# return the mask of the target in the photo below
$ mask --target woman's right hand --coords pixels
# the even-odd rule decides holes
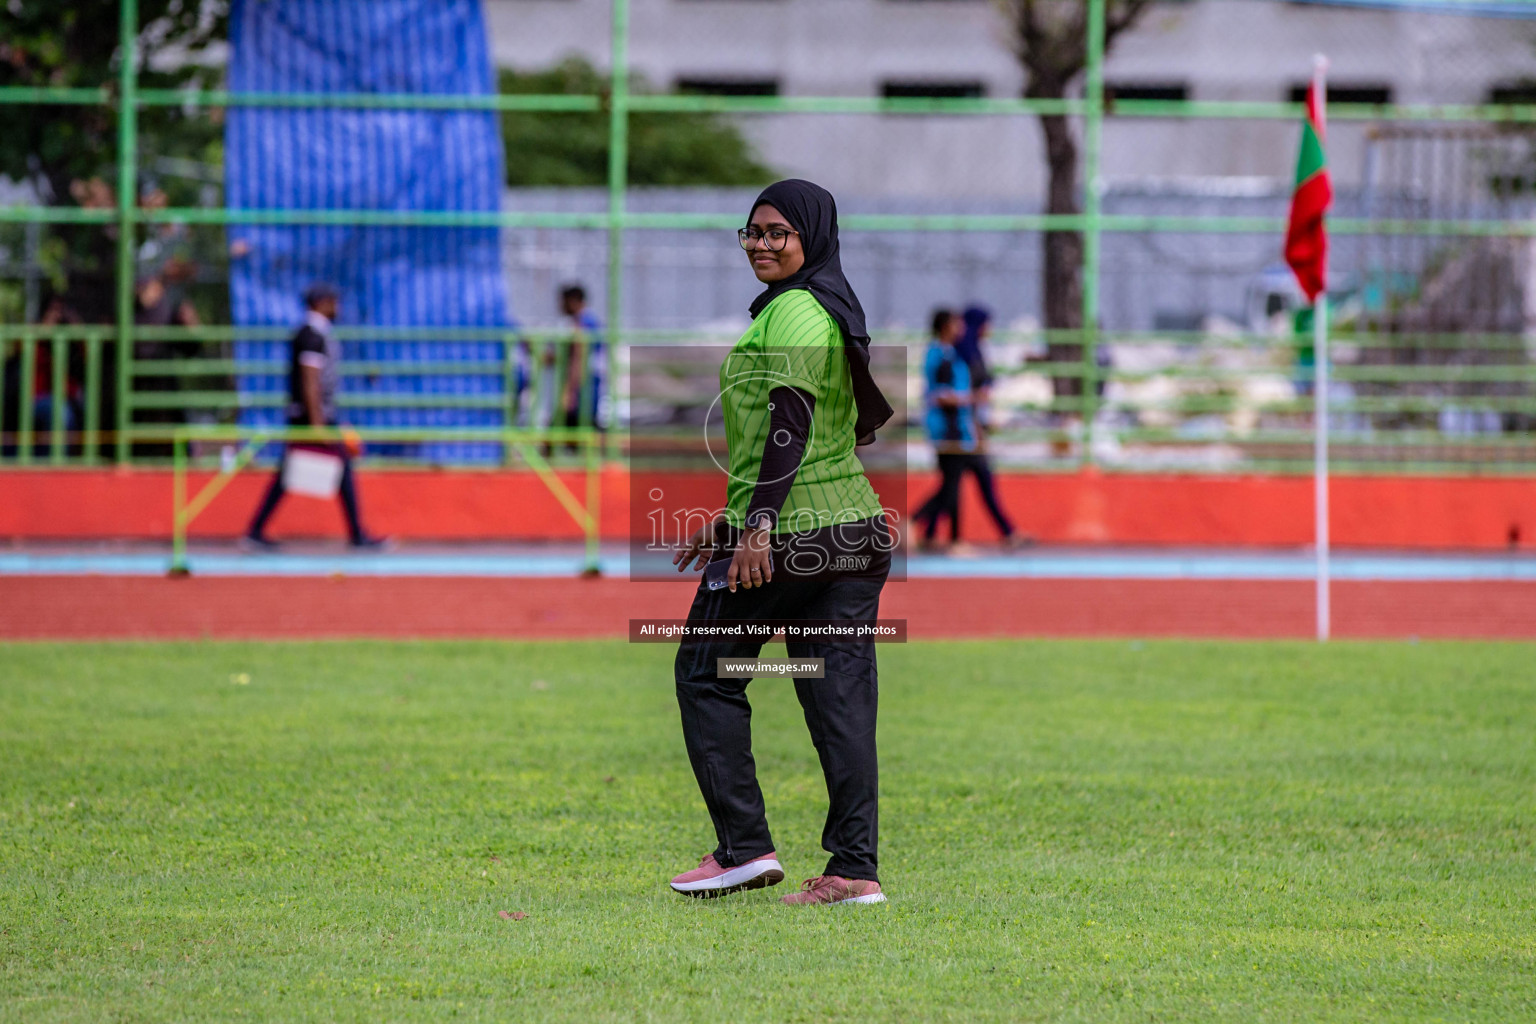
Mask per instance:
[[[694,566],[694,571],[700,571],[705,567],[714,548],[714,522],[712,521],[694,532],[684,547],[674,555],[674,562],[679,572],[685,571],[691,561],[697,560]]]

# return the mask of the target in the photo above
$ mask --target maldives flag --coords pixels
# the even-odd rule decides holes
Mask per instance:
[[[1324,215],[1331,204],[1332,192],[1324,148],[1326,130],[1321,67],[1308,87],[1307,105],[1285,245],[1285,259],[1311,303],[1325,288],[1327,244]]]

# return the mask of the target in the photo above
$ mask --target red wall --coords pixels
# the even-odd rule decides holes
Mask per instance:
[[[1007,474],[997,477],[1001,500],[1021,530],[1045,542],[1245,546],[1295,546],[1312,541],[1312,484],[1309,478],[1108,474],[1087,471],[1071,474]],[[1332,481],[1334,541],[1348,547],[1506,549],[1514,530],[1523,548],[1536,544],[1536,478],[1337,477]],[[371,530],[405,539],[476,540],[519,539],[575,539],[581,535],[575,523],[531,471],[373,471],[359,475],[365,521]],[[157,470],[28,470],[0,472],[0,537],[19,539],[168,539],[171,527],[171,473]],[[243,474],[234,479],[193,524],[193,537],[234,537],[242,531],[268,480],[267,474]],[[280,510],[270,530],[274,536],[341,536],[341,511],[331,503],[291,497]],[[628,513],[628,475],[620,468],[601,473],[603,536],[622,538]],[[969,480],[961,513],[967,538],[986,541],[997,536]],[[908,480],[907,497],[915,506],[936,486],[934,475],[920,472]],[[678,491],[720,490],[709,481],[678,480]],[[585,492],[580,472],[560,474],[579,499]],[[194,473],[188,492],[195,493],[210,477]]]

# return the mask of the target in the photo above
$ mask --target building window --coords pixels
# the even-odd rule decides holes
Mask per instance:
[[[1337,85],[1329,83],[1326,89],[1326,103],[1331,104],[1345,103],[1355,104],[1386,105],[1392,103],[1392,90],[1390,85],[1364,84],[1351,85],[1347,84]],[[1288,94],[1290,102],[1299,103],[1305,102],[1308,88],[1306,84],[1292,85]]]
[[[881,91],[883,97],[890,99],[967,99],[982,98],[985,94],[984,83],[977,81],[887,81],[882,84]]]
[[[1526,79],[1513,82],[1498,84],[1489,89],[1487,103],[1494,105],[1536,105],[1536,80]]]
[[[779,92],[779,82],[773,79],[750,79],[698,77],[681,77],[676,80],[676,91],[683,93],[725,96],[777,96]]]
[[[1126,100],[1187,101],[1189,97],[1189,87],[1187,83],[1179,82],[1106,82],[1104,88],[1106,102]]]

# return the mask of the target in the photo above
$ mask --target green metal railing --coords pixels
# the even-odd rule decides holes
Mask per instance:
[[[1175,332],[1141,335],[1101,330],[1103,240],[1110,233],[1261,234],[1279,239],[1285,226],[1279,217],[1155,216],[1104,212],[1100,169],[1106,119],[1301,119],[1301,103],[1111,100],[1104,91],[1105,0],[1086,0],[1088,51],[1083,96],[1069,99],[889,99],[869,97],[748,97],[632,94],[629,87],[629,0],[612,0],[609,88],[600,95],[283,94],[138,88],[138,0],[123,0],[120,9],[121,63],[115,88],[0,88],[0,105],[110,106],[118,111],[116,208],[0,207],[0,223],[116,226],[115,324],[86,326],[0,325],[0,352],[12,350],[18,367],[14,431],[0,441],[0,465],[64,465],[139,461],[144,443],[173,441],[175,424],[136,422],[135,413],[157,410],[213,410],[224,414],[269,400],[238,397],[231,385],[207,382],[264,368],[217,354],[170,360],[135,359],[135,342],[178,339],[210,344],[277,334],[223,326],[171,330],[133,325],[133,288],[138,231],[153,225],[291,224],[594,229],[607,231],[608,380],[617,385],[621,345],[667,337],[667,333],[630,330],[622,323],[625,233],[658,229],[729,230],[739,226],[740,212],[646,213],[628,210],[628,136],[631,114],[861,114],[1009,118],[1061,113],[1082,124],[1082,213],[1067,215],[845,215],[842,227],[848,232],[1082,232],[1084,244],[1080,332],[1040,332],[1031,340],[1075,347],[1077,357],[1003,369],[1002,378],[1075,379],[1080,395],[1012,403],[1010,413],[1064,415],[1082,426],[1015,426],[994,436],[999,445],[1045,442],[1055,447],[1046,465],[1106,461],[1092,431],[1109,429],[1118,443],[1193,447],[1205,439],[1146,420],[1226,414],[1260,423],[1221,435],[1255,467],[1285,470],[1305,464],[1290,453],[1311,402],[1299,397],[1261,399],[1186,393],[1173,402],[1150,402],[1129,393],[1139,376],[1099,362],[1103,348],[1169,339]],[[588,213],[335,210],[143,209],[136,206],[139,111],[159,107],[190,109],[241,106],[606,113],[609,133],[606,210]],[[1536,432],[1523,425],[1494,437],[1449,437],[1420,421],[1453,400],[1457,408],[1536,419],[1536,386],[1523,356],[1506,367],[1340,365],[1335,378],[1383,393],[1329,398],[1339,416],[1365,417],[1369,430],[1342,430],[1339,465],[1352,468],[1466,470],[1536,468]],[[1327,112],[1333,122],[1400,123],[1447,122],[1513,126],[1536,124],[1536,105],[1334,105]],[[1332,234],[1450,238],[1536,237],[1536,220],[1336,218],[1329,225]],[[506,358],[483,372],[510,374],[514,338],[506,333],[366,329],[352,337],[502,340]],[[515,400],[511,390],[499,398],[446,395],[367,396],[366,405],[462,406]],[[1435,345],[1525,351],[1519,337],[1444,335]],[[1281,366],[1292,342],[1270,338],[1241,342],[1274,349],[1274,372],[1286,372],[1304,395],[1308,371]],[[437,366],[352,365],[352,374],[470,372],[465,364]],[[1155,376],[1171,380],[1200,378],[1219,391],[1223,373],[1197,366],[1169,366]],[[1376,348],[1420,343],[1381,334],[1338,339]],[[134,386],[149,376],[178,379],[177,389],[153,392]],[[1473,383],[1506,386],[1507,394],[1456,394],[1456,386]],[[1104,415],[1120,411],[1137,422],[1117,427],[1099,424]],[[35,405],[52,413],[45,436],[36,431]],[[1201,335],[1183,340],[1209,348],[1229,340]],[[61,411],[72,403],[82,414],[66,429]],[[108,393],[114,397],[112,423],[100,422]],[[40,359],[52,368],[41,388],[35,381]],[[606,440],[609,457],[621,454],[617,431]],[[567,339],[539,338],[565,354]],[[1516,457],[1495,459],[1474,453],[1506,450]]]
[[[356,432],[363,442],[413,443],[466,441],[498,443],[519,453],[579,528],[584,540],[583,574],[592,575],[599,573],[601,436],[587,428],[554,428],[527,430],[382,428]],[[187,547],[188,534],[194,521],[239,472],[250,467],[258,452],[273,441],[337,443],[339,432],[334,428],[291,428],[175,427],[171,434],[173,461],[171,574],[184,575],[190,571]],[[577,446],[581,452],[583,494],[575,495],[540,449],[550,443]],[[189,494],[192,468],[189,450],[194,442],[230,446],[229,457],[221,457],[217,471],[207,475],[195,494]]]

